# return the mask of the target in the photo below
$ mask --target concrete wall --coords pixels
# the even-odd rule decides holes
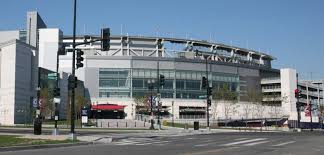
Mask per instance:
[[[296,78],[296,70],[290,69],[282,69],[280,70],[281,84],[281,96],[283,100],[282,102],[282,106],[284,114],[289,115],[289,119],[292,120],[297,120],[296,97],[295,99],[294,91],[297,87]]]
[[[26,26],[27,34],[26,43],[29,44],[34,47],[38,48],[37,44],[38,40],[38,29],[42,28],[46,28],[47,27],[43,20],[42,19],[39,15],[37,11],[29,11],[31,12],[27,12]]]
[[[60,42],[63,35],[62,31],[61,31],[58,29],[39,29],[39,67],[45,68],[52,71],[56,71],[56,63],[57,53],[60,46]]]
[[[15,39],[4,44],[0,45],[1,51],[1,59],[0,61],[1,65],[0,98],[0,124],[9,125],[20,123],[26,123],[31,122],[31,106],[32,100],[35,95],[35,83],[36,79],[34,78],[33,73],[37,71],[33,64],[35,57],[35,49],[24,43]]]
[[[0,31],[0,43],[6,42],[14,39],[18,39],[20,38],[20,34],[19,30],[14,30],[12,31]]]

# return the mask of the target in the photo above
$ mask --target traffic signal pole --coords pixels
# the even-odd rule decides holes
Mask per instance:
[[[71,115],[71,122],[70,137],[72,141],[76,140],[75,129],[75,121],[74,123],[75,115],[75,88],[72,88],[71,93],[71,107],[70,111]],[[74,7],[73,24],[73,43],[72,66],[72,76],[75,77],[75,54],[76,46],[75,42],[76,36],[76,10],[77,0],[74,0]],[[74,82],[76,82],[75,80]]]
[[[300,125],[300,121],[301,117],[300,112],[300,108],[299,97],[298,94],[296,99],[297,99],[296,105],[297,109],[297,116],[298,114],[297,118],[298,116],[297,120],[298,119],[297,123],[297,127],[300,129],[301,128]],[[298,72],[296,75],[297,86],[297,90],[299,90],[298,87]]]
[[[159,130],[161,129],[160,114],[160,96],[161,98],[160,92],[160,88],[161,84],[160,81],[159,66],[159,50],[157,50],[158,54],[157,67],[157,81],[158,79],[157,86],[157,110],[158,122],[157,120]]]
[[[208,111],[206,111],[207,115],[207,129],[209,130],[210,125],[209,124],[209,104],[210,100],[209,102],[210,98],[209,93],[209,89],[210,85],[209,87],[208,72],[208,57],[206,57],[206,79],[207,83],[206,88],[206,100],[207,98],[206,102],[207,106],[206,110]]]

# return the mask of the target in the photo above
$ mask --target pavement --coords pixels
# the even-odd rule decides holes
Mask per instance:
[[[110,154],[115,155],[148,155],[157,154],[180,155],[212,155],[216,154],[223,155],[231,155],[235,154],[246,155],[271,155],[275,154],[282,155],[305,155],[324,155],[324,136],[323,132],[304,132],[300,133],[294,132],[222,132],[216,133],[202,134],[182,135],[178,136],[134,137],[130,137],[118,139],[109,143],[104,143],[52,148],[41,148],[29,150],[24,150],[0,152],[0,155],[58,155],[56,154],[65,155],[75,154],[80,155],[87,155],[91,154],[102,155]]]

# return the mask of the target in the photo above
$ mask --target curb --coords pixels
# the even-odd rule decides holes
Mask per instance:
[[[19,146],[0,147],[0,152],[17,151],[26,150],[43,149],[50,148],[65,147],[78,146],[87,145],[91,145],[94,143],[90,142],[80,142],[76,143],[70,143],[54,144],[47,144],[35,145]]]

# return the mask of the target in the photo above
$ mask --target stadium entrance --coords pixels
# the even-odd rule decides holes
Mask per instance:
[[[95,119],[123,119],[125,118],[125,114],[124,110],[125,106],[118,105],[114,104],[102,104],[98,105],[92,105],[91,107],[90,118]]]

